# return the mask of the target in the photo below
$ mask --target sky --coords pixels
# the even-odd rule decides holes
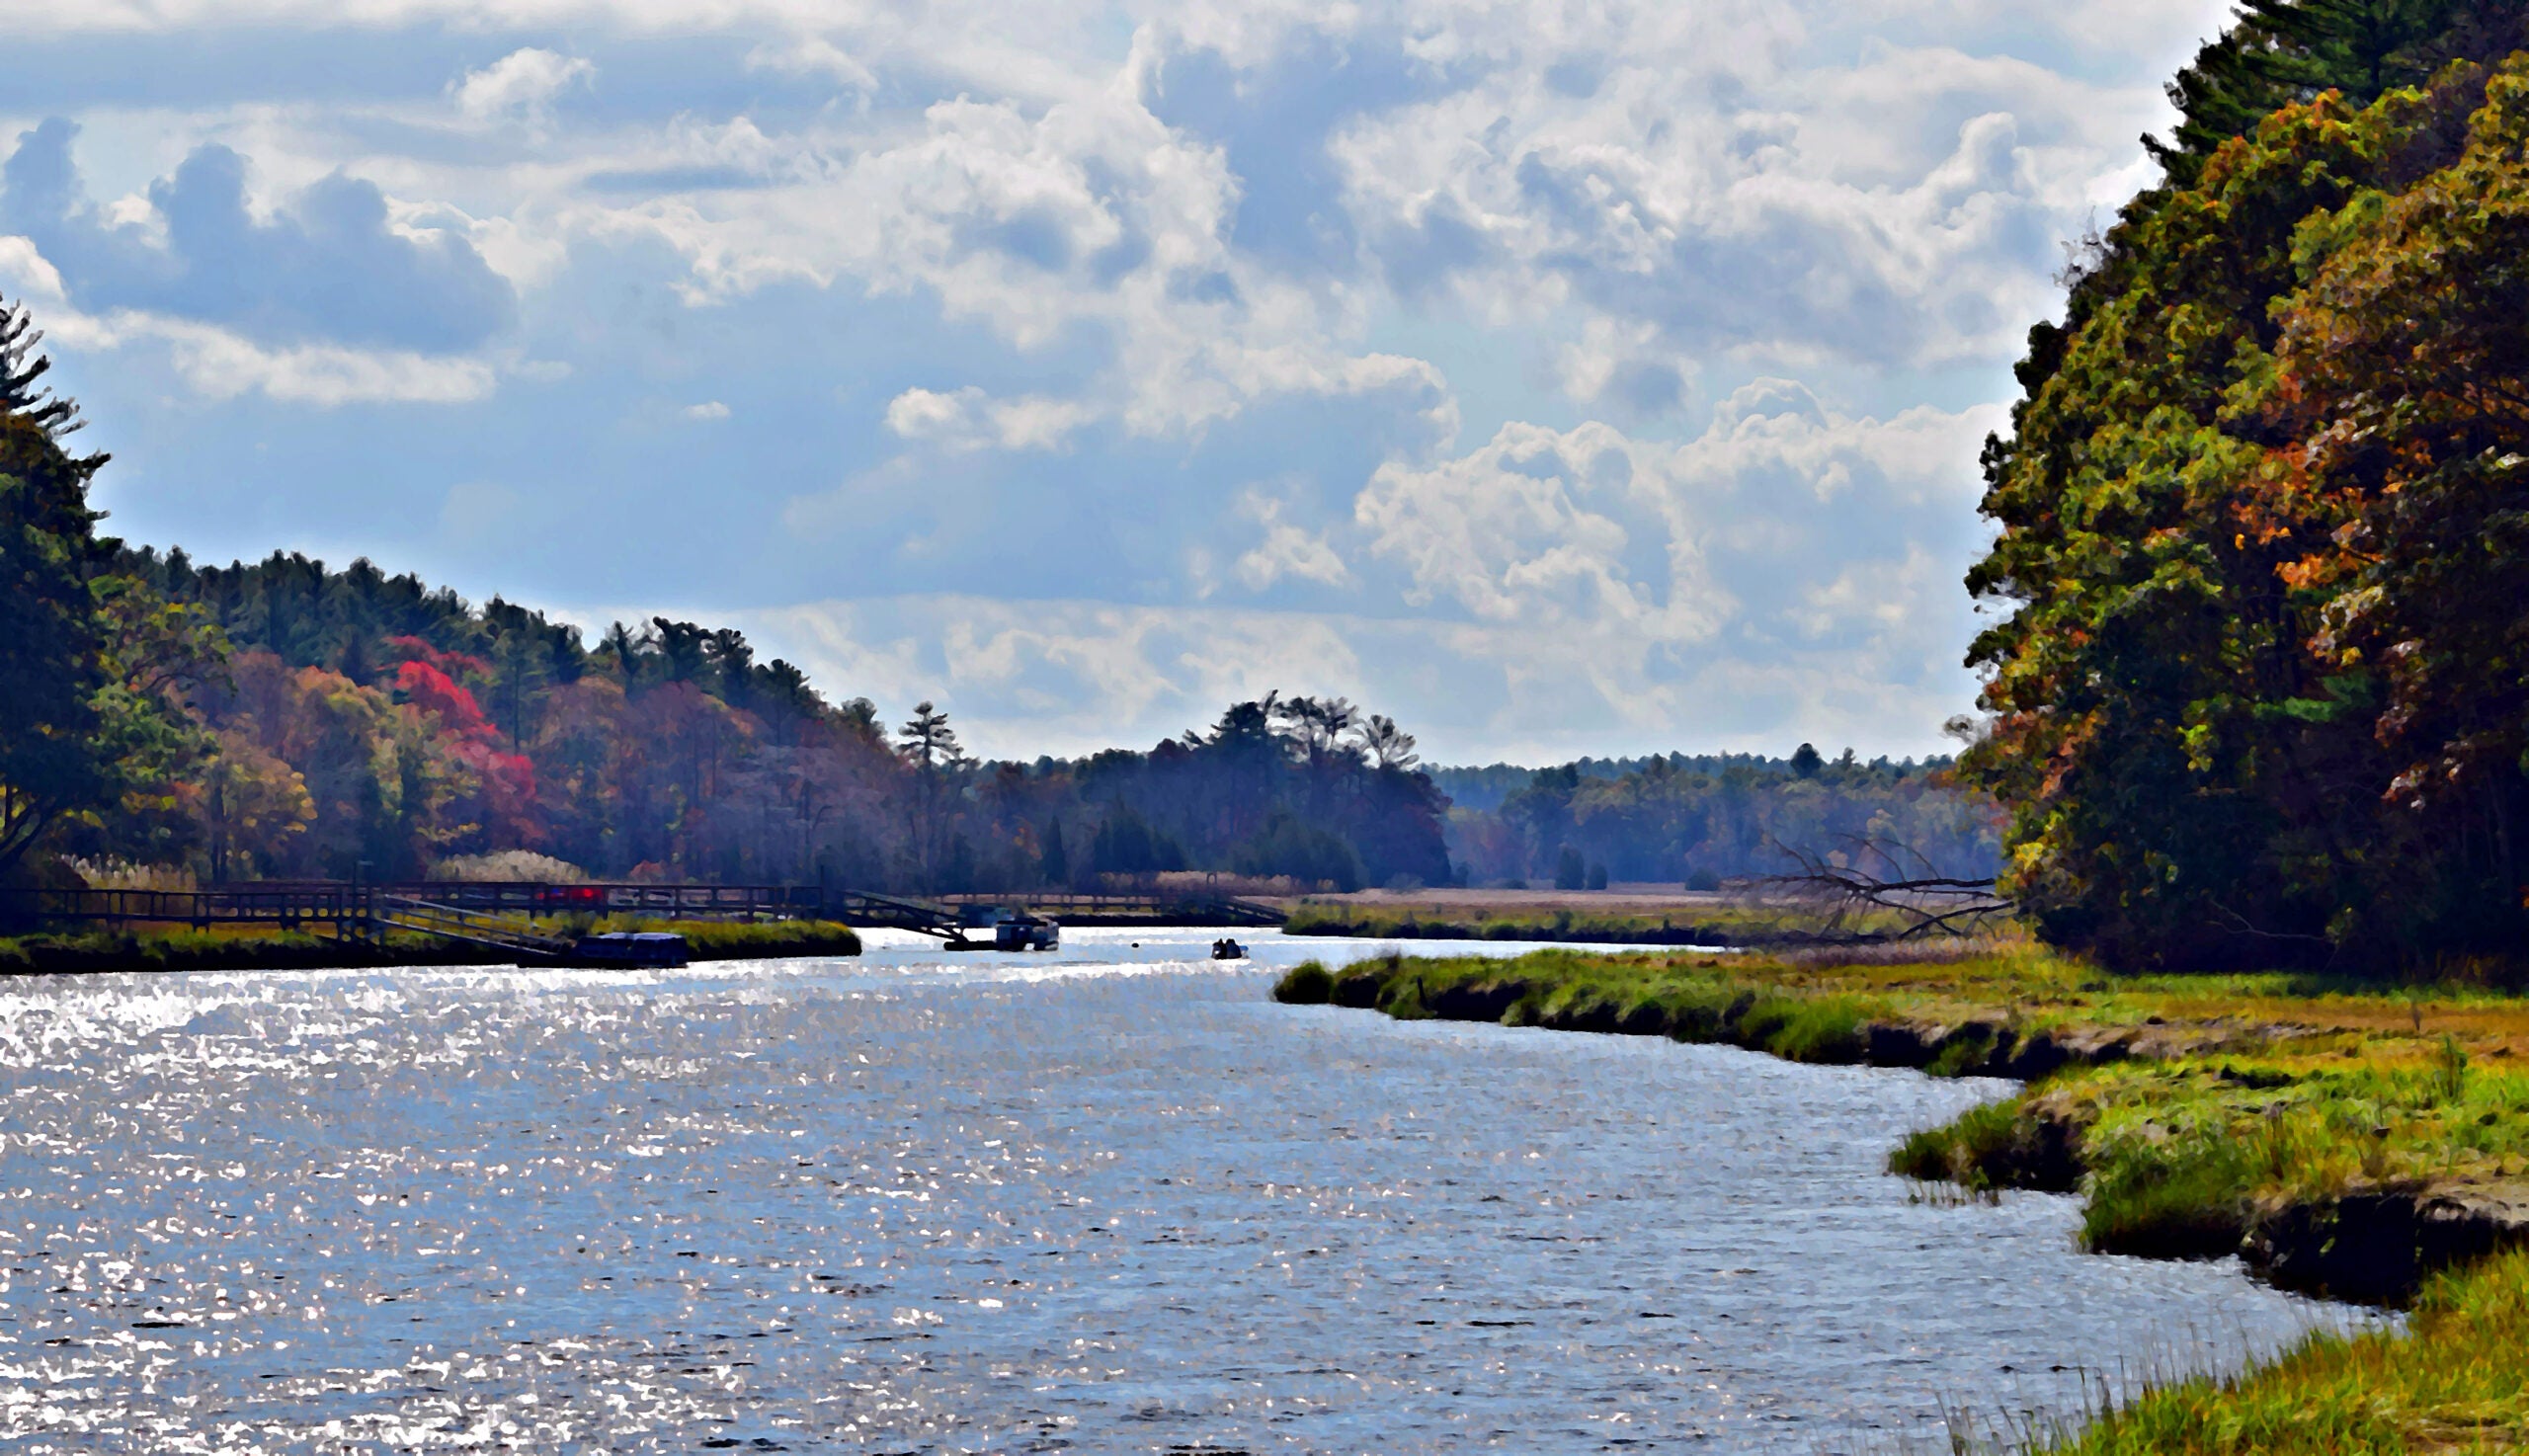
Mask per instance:
[[[2059,310],[2063,245],[2151,179],[2138,137],[2170,121],[2161,85],[2224,18],[2207,0],[1619,0],[902,4],[848,0],[0,0],[0,294],[30,307],[109,464],[95,491],[118,535],[218,561],[294,549],[533,605],[592,627],[661,613],[742,628],[836,698],[868,695],[893,720],[926,697],[948,709],[972,750],[1020,758],[1154,743],[1265,690],[1340,695],[1400,720],[1433,762],[1529,762],[1674,750],[1930,754],[1975,693],[1962,657],[1979,619],[1959,581],[1983,544],[1977,446],[2004,424],[2027,326]]]

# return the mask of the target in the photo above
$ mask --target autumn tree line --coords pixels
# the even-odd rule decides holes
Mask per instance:
[[[593,645],[575,627],[497,598],[480,606],[361,560],[340,569],[291,553],[218,567],[99,536],[85,491],[105,457],[75,450],[76,411],[44,392],[38,336],[22,311],[0,321],[0,884],[59,886],[121,873],[214,884],[277,879],[409,879],[491,857],[496,870],[676,880],[813,882],[919,893],[1110,887],[1180,871],[1212,871],[1305,888],[1620,878],[1698,882],[1784,866],[1776,838],[1946,835],[1990,862],[1992,822],[1925,768],[1806,757],[1451,770],[1472,801],[1454,807],[1399,724],[1338,698],[1268,694],[1153,748],[1030,762],[978,762],[930,702],[891,725],[865,697],[830,700],[792,663],[761,660],[743,633],[661,617],[610,627]]]

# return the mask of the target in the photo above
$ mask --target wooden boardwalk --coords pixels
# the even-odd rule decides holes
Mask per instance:
[[[0,891],[0,924],[67,928],[102,926],[269,927],[282,930],[328,929],[347,938],[366,938],[386,930],[400,930],[534,952],[559,943],[535,930],[538,920],[564,915],[636,916],[649,919],[836,920],[855,926],[903,929],[946,938],[985,923],[995,909],[1021,908],[1074,925],[1178,925],[1218,928],[1278,926],[1284,913],[1259,902],[1218,895],[1098,894],[952,895],[927,899],[818,886],[602,883],[562,884],[441,882],[359,883],[310,881],[250,883],[188,891],[97,889]]]

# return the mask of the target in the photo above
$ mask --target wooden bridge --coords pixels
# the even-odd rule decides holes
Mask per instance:
[[[819,886],[598,883],[566,884],[437,882],[355,883],[308,881],[252,883],[187,891],[103,889],[0,891],[0,924],[52,926],[176,925],[202,930],[224,926],[257,926],[285,930],[330,928],[339,937],[367,939],[388,930],[403,930],[515,951],[527,958],[561,955],[570,944],[540,929],[542,919],[567,915],[635,916],[647,919],[834,920],[864,928],[889,927],[949,939],[986,922],[995,909],[1020,907],[1075,925],[1183,925],[1204,927],[1262,927],[1281,924],[1283,912],[1263,903],[1216,895],[1174,896],[1154,894],[955,895],[924,899]]]

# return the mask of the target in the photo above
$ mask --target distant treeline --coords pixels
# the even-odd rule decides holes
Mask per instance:
[[[1412,736],[1339,699],[1271,696],[1231,706],[1212,726],[1140,752],[1113,749],[1080,761],[979,762],[965,754],[947,717],[924,702],[892,734],[867,698],[828,702],[789,662],[761,662],[743,633],[665,618],[612,626],[589,647],[576,628],[497,599],[480,607],[361,560],[339,571],[294,553],[204,569],[179,552],[122,548],[109,571],[194,637],[175,701],[198,742],[165,785],[168,808],[143,836],[116,819],[65,830],[63,848],[93,855],[192,863],[204,878],[415,876],[449,858],[528,849],[596,876],[820,881],[910,891],[1030,890],[1199,869],[1337,886],[1448,878],[1440,795],[1415,766]]]
[[[1951,786],[1947,760],[1861,762],[1849,751],[1830,762],[1805,743],[1789,758],[1673,755],[1622,761],[1587,760],[1545,770],[1495,767],[1434,769],[1432,778],[1454,803],[1447,826],[1451,855],[1463,878],[1482,884],[1515,881],[1587,889],[1609,881],[1683,881],[1689,888],[1712,889],[1727,880],[1798,872],[1796,852],[1897,879],[1926,872],[1969,877],[1992,876],[1998,868],[1999,819],[1986,801]]]
[[[1455,811],[1398,724],[1340,699],[1267,694],[1145,751],[1115,749],[1084,759],[978,763],[928,701],[892,729],[866,697],[828,699],[794,664],[760,659],[742,632],[666,618],[612,626],[591,645],[576,627],[497,598],[481,605],[360,559],[339,570],[295,553],[216,567],[99,536],[87,487],[106,457],[69,452],[76,411],[39,385],[46,366],[23,310],[0,310],[0,885],[413,877],[446,872],[824,883],[924,892],[1040,890],[1205,870],[1311,889],[1538,877],[1685,879],[1781,867],[1775,840],[1827,853],[1864,838],[1900,840],[1962,866],[1991,860],[1980,818],[1923,768],[1818,760],[1650,760],[1628,765],[1444,771],[1472,801]]]

